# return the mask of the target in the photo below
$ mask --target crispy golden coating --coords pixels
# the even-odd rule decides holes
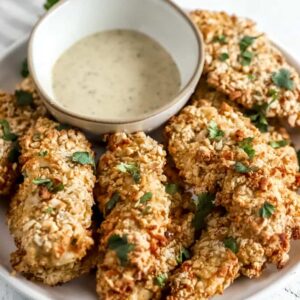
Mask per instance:
[[[20,136],[26,132],[30,126],[31,126],[36,122],[37,118],[46,114],[46,110],[36,92],[35,88],[31,79],[27,78],[17,87],[17,91],[23,91],[32,95],[32,103],[28,105],[18,102],[16,95],[11,95],[7,93],[0,91],[0,119],[1,123],[0,130],[0,196],[9,195],[19,173],[17,161],[18,147],[16,139],[18,137],[8,139],[4,137],[3,122],[7,122],[11,133]]]
[[[172,196],[165,191],[166,176],[162,173],[166,162],[164,150],[158,143],[143,133],[128,135],[124,133],[110,135],[108,143],[108,150],[101,158],[98,167],[99,179],[98,201],[100,209],[106,217],[101,226],[101,236],[100,249],[105,258],[99,262],[97,277],[97,291],[101,299],[159,299],[164,285],[171,270],[176,267],[183,247],[188,247],[193,241],[194,232],[192,228],[192,214],[185,214],[185,220],[180,224],[172,221],[186,213],[179,208],[179,193],[175,192]],[[123,247],[123,253],[113,242],[117,240]]]
[[[168,149],[186,185],[197,194],[212,193],[216,195],[214,205],[226,208],[228,222],[226,226],[228,236],[234,238],[238,248],[236,255],[240,266],[238,272],[251,278],[259,276],[267,262],[276,264],[279,269],[287,263],[291,238],[299,239],[299,209],[300,199],[298,194],[294,191],[297,187],[298,169],[297,157],[295,151],[289,144],[289,138],[286,132],[280,129],[280,133],[273,128],[270,133],[262,134],[249,122],[251,121],[226,103],[218,103],[214,107],[211,102],[204,100],[199,100],[192,105],[184,108],[180,114],[172,118],[166,129],[166,135],[168,139]],[[189,282],[183,290],[183,285],[174,279],[175,283],[171,282],[171,286],[178,286],[174,290],[175,296],[181,288],[179,295],[187,295],[179,299],[195,299],[208,297],[216,293],[222,292],[226,285],[222,284],[211,291],[209,284],[199,285],[199,289],[193,297],[189,293],[189,289],[195,290],[195,282]],[[184,282],[191,275],[180,275],[180,282]],[[194,250],[194,256],[190,263],[197,260],[198,253]],[[200,245],[205,237],[205,233],[199,241]],[[192,266],[190,272],[194,271]]]
[[[30,279],[41,281],[46,284],[51,285],[66,282],[84,273],[88,272],[94,262],[87,255],[94,243],[91,232],[91,223],[93,199],[93,189],[95,182],[95,177],[93,173],[93,161],[94,155],[91,146],[82,133],[74,130],[64,130],[60,131],[56,129],[58,124],[42,117],[20,140],[21,154],[20,160],[24,182],[20,185],[16,194],[12,199],[8,216],[8,225],[17,245],[17,251],[12,254],[11,261],[13,268]],[[78,153],[84,155],[85,160],[78,159]]]
[[[300,80],[299,75],[294,68],[287,63],[282,53],[277,49],[273,45],[267,37],[256,29],[255,23],[250,20],[234,16],[229,15],[223,12],[195,11],[191,13],[192,18],[203,34],[206,46],[206,62],[204,70],[207,76],[207,82],[221,92],[227,95],[231,100],[241,104],[248,109],[256,105],[261,105],[265,103],[270,103],[274,98],[274,94],[277,101],[272,102],[267,112],[268,117],[278,117],[287,119],[291,126],[300,126]],[[274,78],[275,74],[279,74],[280,70],[284,70],[279,81]],[[283,84],[281,78],[285,78]],[[242,40],[245,36],[247,40]]]
[[[247,154],[241,149],[237,147],[237,143],[247,137],[256,137],[261,133],[251,124],[250,120],[244,117],[227,104],[223,102],[219,109],[211,105],[211,102],[201,100],[195,105],[185,107],[178,116],[173,117],[165,130],[168,141],[168,149],[175,162],[176,166],[179,170],[181,176],[187,185],[194,188],[196,193],[211,192],[215,191],[218,184],[224,177],[228,168],[233,165],[235,160],[243,160],[248,158]],[[208,134],[208,129],[211,121],[215,122],[217,125],[225,134],[224,138],[219,141],[210,141]],[[233,148],[238,150],[233,152]]]
[[[199,300],[203,299],[207,299],[212,296],[217,294],[221,294],[225,288],[233,282],[235,278],[239,276],[239,261],[236,255],[230,250],[225,247],[223,241],[228,235],[230,222],[226,216],[222,216],[218,213],[213,213],[208,218],[207,229],[203,232],[200,240],[195,245],[192,250],[193,255],[191,259],[184,262],[179,269],[177,269],[170,279],[171,284],[170,289],[170,296],[166,298],[170,300],[195,299]]]

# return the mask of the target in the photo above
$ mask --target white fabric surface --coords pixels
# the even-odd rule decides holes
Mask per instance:
[[[226,0],[176,0],[177,3],[184,7],[189,8],[195,7],[219,10],[225,10],[243,16],[247,16],[257,21],[260,27],[285,46],[294,56],[300,60],[300,0]],[[44,0],[0,0],[0,54],[12,43],[29,33],[32,26],[37,19],[44,11],[42,7]],[[287,286],[278,290],[274,289],[273,293],[267,298],[274,300],[291,300],[300,298],[300,271]],[[25,298],[19,295],[10,287],[0,280],[0,300],[24,300]]]

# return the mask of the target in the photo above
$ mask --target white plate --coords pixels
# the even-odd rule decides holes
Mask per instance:
[[[94,275],[86,276],[61,286],[52,288],[30,282],[20,276],[13,276],[10,274],[11,270],[9,259],[10,254],[15,248],[12,239],[9,234],[5,221],[5,216],[7,208],[6,203],[0,199],[0,277],[24,295],[33,299],[40,300],[48,300],[52,299],[63,300],[96,300],[95,285]],[[297,269],[300,270],[300,242],[293,242],[290,254],[290,260],[288,265],[281,271],[277,271],[273,266],[269,266],[260,278],[251,280],[244,278],[239,279],[229,288],[225,291],[224,295],[217,297],[213,299],[229,300],[256,299],[270,295],[272,289],[280,287],[290,280],[296,273]],[[0,60],[0,88],[12,91],[15,85],[21,79],[19,76],[21,63],[26,55],[26,39],[12,46]],[[290,63],[294,65],[300,74],[300,64],[281,48],[284,52]],[[294,138],[294,143],[298,144],[296,140]]]

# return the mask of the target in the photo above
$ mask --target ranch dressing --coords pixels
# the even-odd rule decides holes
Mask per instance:
[[[53,70],[53,88],[56,99],[66,108],[70,111],[92,117],[102,118],[125,118],[136,117],[151,112],[169,102],[179,91],[181,83],[179,70],[171,56],[159,43],[144,34],[129,30],[109,30],[86,37],[73,45],[58,59]]]

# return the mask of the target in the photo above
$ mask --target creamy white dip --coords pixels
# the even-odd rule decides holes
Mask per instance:
[[[129,30],[111,30],[98,33],[83,39],[71,46],[57,61],[53,70],[53,88],[56,99],[70,111],[92,117],[117,118],[125,118],[136,117],[152,111],[166,104],[178,93],[181,83],[179,70],[171,56],[159,43],[144,34]]]

